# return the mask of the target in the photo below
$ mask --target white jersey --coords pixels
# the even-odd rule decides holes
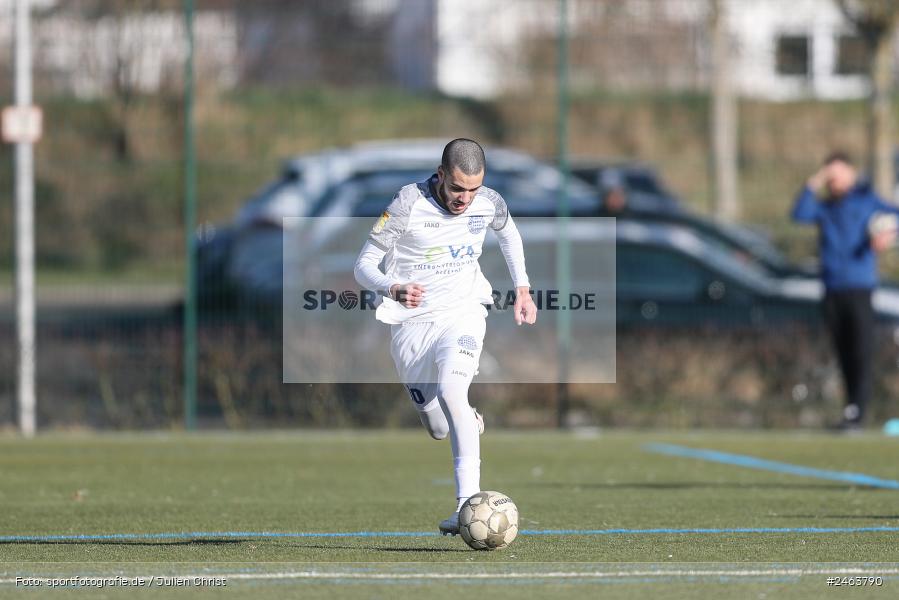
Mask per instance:
[[[409,309],[388,297],[377,309],[377,318],[382,322],[394,324],[410,321],[431,321],[447,311],[484,310],[482,305],[492,303],[492,287],[483,274],[478,263],[487,229],[500,230],[512,223],[505,202],[498,192],[481,186],[463,214],[455,215],[440,207],[435,196],[436,175],[428,180],[403,187],[374,226],[369,238],[371,243],[386,252],[381,268],[387,278],[396,283],[417,283],[425,288],[424,300],[419,307]],[[526,276],[515,284],[527,285]]]

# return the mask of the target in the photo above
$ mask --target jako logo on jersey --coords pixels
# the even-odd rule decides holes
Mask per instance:
[[[454,245],[432,247],[427,249],[424,254],[425,260],[429,263],[441,259],[444,255],[449,254],[451,259],[458,260],[475,256],[475,250],[473,245],[467,245],[463,244],[458,246]]]
[[[468,218],[468,228],[471,234],[478,234],[483,231],[486,226],[486,222],[483,216],[475,215]]]
[[[336,303],[344,310],[354,310],[358,305],[359,310],[375,310],[374,300],[378,297],[375,292],[368,290],[363,290],[358,293],[354,291],[346,290],[339,292],[332,290],[306,290],[302,295],[305,302],[301,307],[305,310],[327,310],[329,305]]]

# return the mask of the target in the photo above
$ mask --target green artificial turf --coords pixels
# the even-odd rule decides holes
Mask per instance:
[[[472,552],[460,539],[429,536],[454,507],[449,442],[433,442],[422,432],[279,432],[243,434],[167,434],[47,435],[30,441],[0,437],[0,597],[26,591],[11,581],[17,576],[231,574],[227,588],[165,588],[168,597],[282,597],[289,593],[312,597],[382,597],[421,592],[433,597],[455,597],[476,588],[500,597],[585,596],[599,586],[605,598],[672,597],[758,597],[759,592],[797,598],[827,592],[826,574],[843,568],[885,573],[883,587],[899,591],[897,531],[788,532],[641,532],[541,535],[521,535],[508,550],[493,552]],[[651,453],[644,446],[655,441],[734,453],[821,469],[859,473],[899,481],[899,440],[872,434],[844,437],[814,434],[725,432],[689,434],[611,432],[607,434],[514,433],[489,431],[482,439],[482,488],[507,492],[519,505],[524,530],[750,529],[899,527],[899,491]],[[395,537],[260,537],[256,533],[413,532]],[[106,588],[94,598],[163,593],[161,589]],[[40,536],[139,534],[130,538],[76,540]],[[83,590],[56,589],[54,597],[82,594]],[[198,535],[142,538],[146,534],[189,534]]]

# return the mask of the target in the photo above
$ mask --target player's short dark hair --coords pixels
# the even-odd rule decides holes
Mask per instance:
[[[456,167],[467,175],[476,175],[485,171],[486,165],[486,161],[483,148],[476,142],[470,139],[464,138],[459,138],[453,140],[446,145],[443,151],[441,165],[446,173],[450,174]]]
[[[827,166],[835,162],[841,162],[851,166],[854,164],[850,155],[846,151],[840,150],[835,150],[827,155],[821,165]]]

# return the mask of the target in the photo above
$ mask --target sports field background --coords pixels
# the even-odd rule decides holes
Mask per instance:
[[[798,597],[812,589],[825,593],[827,572],[854,569],[869,574],[882,571],[884,595],[899,584],[898,490],[654,453],[651,444],[710,450],[819,469],[867,475],[899,487],[899,448],[892,439],[871,435],[836,437],[815,434],[716,432],[685,434],[602,432],[516,434],[488,430],[483,439],[483,488],[507,492],[519,505],[523,535],[505,551],[474,552],[458,538],[436,536],[436,522],[453,508],[448,443],[431,441],[423,432],[270,432],[263,434],[48,435],[29,442],[7,438],[0,440],[0,497],[9,516],[0,526],[0,594],[9,595],[15,575],[245,573],[247,579],[232,579],[229,592],[275,597],[288,591],[303,597],[330,586],[379,597],[398,584],[405,590],[439,582],[430,592],[450,596],[470,586],[492,585],[499,596],[547,591],[577,595],[594,586],[611,593],[694,594],[695,598],[720,598],[725,582],[749,593],[776,592],[776,597]],[[508,581],[465,580],[466,573],[499,573]],[[440,573],[453,573],[453,581],[440,583]],[[535,579],[540,572],[557,574]]]
[[[473,137],[491,146],[510,147],[554,164],[563,146],[570,158],[647,163],[689,209],[705,215],[713,214],[711,40],[705,0],[570,0],[569,54],[560,60],[559,0],[491,0],[491,15],[463,0],[341,0],[236,2],[232,0],[101,2],[70,0],[34,4],[34,101],[44,108],[46,127],[36,147],[37,383],[39,425],[55,429],[82,427],[125,430],[180,427],[184,415],[183,324],[188,245],[221,233],[252,196],[278,177],[284,159],[368,140]],[[618,388],[573,392],[576,424],[675,427],[820,427],[842,403],[838,373],[822,331],[791,333],[757,344],[750,336],[688,331],[675,339],[636,339],[620,353]],[[767,233],[779,249],[796,261],[814,260],[814,231],[788,222],[791,197],[831,146],[844,147],[865,163],[868,104],[864,95],[828,96],[812,77],[795,95],[742,94],[737,100],[738,140],[737,182],[742,199],[738,223]],[[300,390],[279,385],[278,332],[215,307],[201,310],[196,374],[200,426],[210,429],[282,426],[414,426],[397,388],[369,393],[366,406],[355,405],[353,389]],[[515,76],[492,96],[445,87],[445,70],[433,52],[466,50],[504,63]],[[873,417],[879,422],[895,413],[897,346],[889,331],[881,339]],[[13,243],[0,248],[0,339],[15,340]],[[557,412],[542,391],[502,415],[505,426],[554,426]],[[509,28],[521,24],[520,51],[510,52],[503,35],[480,26],[469,36],[448,36],[439,25],[461,17],[484,23],[501,14]],[[15,346],[0,344],[0,423],[15,424]],[[755,56],[739,41],[750,28],[737,18],[731,48],[734,63],[772,70],[783,57],[776,52]],[[184,138],[188,86],[194,93],[196,165],[190,166]],[[193,79],[186,78],[185,11],[190,4],[196,17]],[[185,232],[186,174],[196,174],[197,230]],[[0,46],[0,89],[13,89],[10,44]],[[0,203],[0,235],[13,240],[14,209],[12,201]],[[824,23],[834,11],[833,0],[812,0],[801,8]],[[0,180],[13,182],[13,146],[0,145]],[[412,22],[421,52],[407,52],[400,42]],[[884,274],[899,278],[899,251],[883,259]],[[559,107],[563,65],[568,69],[567,111]],[[643,370],[644,354],[652,354],[659,370]],[[0,18],[10,31],[11,4],[5,3]],[[783,76],[781,90],[795,88],[796,77]],[[510,406],[530,390],[518,390],[504,400]],[[366,412],[372,396],[377,396],[377,410]]]
[[[401,385],[282,385],[280,325],[257,307],[233,306],[226,292],[199,311],[197,371],[185,366],[187,271],[193,246],[221,237],[252,196],[278,178],[284,160],[364,141],[470,137],[557,164],[561,158],[648,164],[689,210],[710,217],[715,211],[711,0],[130,0],[33,0],[34,100],[44,111],[44,134],[35,150],[38,436],[27,441],[17,434],[13,146],[0,144],[0,353],[0,598],[390,598],[740,598],[899,597],[899,438],[879,434],[881,423],[899,413],[899,336],[889,326],[878,332],[877,380],[868,430],[848,437],[824,432],[844,402],[838,370],[823,327],[735,330],[692,327],[619,331],[616,385],[574,387],[564,412],[554,386],[474,386],[471,398],[487,416],[481,487],[508,493],[520,508],[522,534],[507,551],[475,553],[459,539],[438,537],[436,524],[454,508],[450,445],[427,438]],[[795,262],[814,262],[815,232],[788,222],[791,197],[828,151],[839,146],[865,164],[870,110],[865,94],[831,93],[820,74],[820,32],[838,49],[853,28],[833,20],[835,0],[800,1],[786,16],[777,0],[720,2],[725,7],[768,7],[768,24],[733,13],[729,57],[754,73],[780,70],[774,91],[736,96],[736,182],[741,198],[737,224],[760,231]],[[16,586],[17,577],[223,577],[227,588],[84,589]],[[476,58],[494,59],[509,84],[492,95],[446,82],[447,69],[477,79]],[[0,0],[0,88],[8,99],[14,83],[12,0]],[[185,369],[197,378],[197,432],[185,425]],[[849,62],[833,65],[863,80],[870,56],[850,44]],[[827,584],[828,577],[882,577],[882,585],[848,590]],[[196,176],[196,229],[187,224],[190,176]],[[887,278],[899,280],[899,250],[880,263]],[[747,34],[770,36],[771,48],[754,55]],[[187,15],[194,17],[194,54],[187,43]],[[899,114],[894,84],[886,95],[894,118]]]

